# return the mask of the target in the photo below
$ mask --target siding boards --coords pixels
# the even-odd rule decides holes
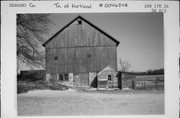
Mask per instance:
[[[80,60],[79,67],[79,71],[82,72],[87,72],[87,57],[86,59],[87,50],[88,50],[85,46],[84,48],[80,49],[82,48],[78,48],[80,54],[79,59]]]
[[[46,63],[58,64],[57,63],[57,62],[58,61],[54,60],[54,56],[56,56],[56,49],[47,49],[46,47]]]
[[[78,25],[76,20],[71,25],[66,28],[56,36],[55,35],[54,39],[47,43],[46,48],[46,72],[49,73],[67,73],[74,72],[72,73],[93,72],[98,72],[105,68],[106,66],[110,66],[115,69],[117,69],[116,48],[116,43],[100,32],[93,27],[83,21],[82,20],[82,25]],[[57,60],[54,59],[55,56],[59,56]]]
[[[56,53],[57,51],[56,55],[58,56],[58,61],[57,59],[58,62],[57,64],[58,68],[57,66],[59,74],[61,72],[67,72],[67,66],[66,66],[68,58],[67,55],[67,49],[66,48],[62,48],[60,49],[55,49],[57,50]]]
[[[74,72],[73,67],[74,69],[74,48],[67,48],[67,59],[68,57],[67,62],[67,68],[69,72]]]
[[[83,46],[95,46],[112,45],[116,45],[116,43],[100,32],[93,27],[92,27],[88,24],[83,21],[82,20],[82,25],[78,25],[77,22],[78,21],[74,21],[70,26],[66,28],[60,33],[52,40],[46,45],[47,48],[60,47],[66,47]]]
[[[107,66],[111,66],[112,68],[116,69],[117,66],[116,61],[116,47],[114,46],[107,46],[103,47],[88,47],[70,48],[56,48],[58,49],[50,48],[46,48],[46,63],[47,71],[51,73],[53,71],[60,73],[65,72],[73,72],[77,73],[84,72],[97,72],[101,70]],[[58,56],[58,60],[54,60],[54,56]],[[58,68],[58,70],[55,70],[55,68]]]

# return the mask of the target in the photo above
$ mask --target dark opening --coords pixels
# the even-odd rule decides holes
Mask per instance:
[[[82,23],[82,21],[80,20],[78,20],[78,24],[81,25]]]
[[[68,78],[68,74],[64,74],[64,80],[66,81],[70,80]]]
[[[112,80],[111,75],[108,75],[108,80],[111,81]]]
[[[62,81],[63,81],[63,74],[60,74],[59,76],[59,80]]]
[[[97,76],[96,76],[90,85],[90,87],[98,88],[96,87],[98,86],[97,83],[98,85],[97,80]]]
[[[56,56],[55,55],[54,60],[58,60],[58,56]]]
[[[118,88],[121,89],[122,89],[122,73],[120,72],[119,71],[116,77],[118,77]]]
[[[62,81],[68,81],[69,80],[68,75],[69,74],[59,74],[59,80]]]

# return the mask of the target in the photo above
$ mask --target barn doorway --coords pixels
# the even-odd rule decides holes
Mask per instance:
[[[83,86],[81,87],[85,86],[88,86],[89,84],[89,74],[87,73],[80,73],[78,74],[74,74],[74,86]]]

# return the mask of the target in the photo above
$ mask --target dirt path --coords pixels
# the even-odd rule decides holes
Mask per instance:
[[[162,93],[156,94],[158,93],[145,94],[147,93],[137,94],[122,94],[94,93],[88,93],[75,91],[70,89],[71,90],[64,91],[60,91],[42,90],[34,91],[23,94],[18,95],[17,99],[18,101],[18,115],[36,115],[34,116],[41,115],[45,116],[49,115],[51,116],[64,115],[114,115],[147,114],[163,114],[164,112],[164,94]]]

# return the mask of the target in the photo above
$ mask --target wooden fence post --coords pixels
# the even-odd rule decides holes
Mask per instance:
[[[98,75],[97,77],[97,91],[98,89]]]
[[[135,87],[136,85],[135,84],[135,80],[132,80],[132,89],[133,89],[137,88]]]

